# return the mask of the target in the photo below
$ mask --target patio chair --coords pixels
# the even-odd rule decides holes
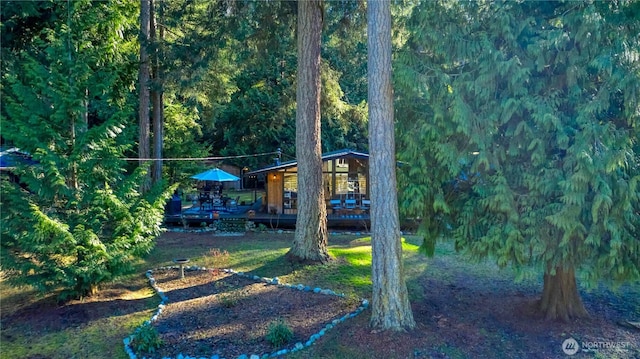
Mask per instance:
[[[201,211],[206,209],[206,206],[211,204],[211,200],[208,194],[201,193],[199,196],[200,209]]]
[[[334,213],[343,209],[342,203],[340,199],[331,199],[330,201],[330,205]]]
[[[356,206],[356,200],[352,198],[350,199],[345,199],[345,209],[350,210],[354,210]]]
[[[214,198],[212,204],[213,209],[216,210],[223,210],[225,209],[224,206],[222,199],[218,198]]]
[[[238,205],[240,196],[238,196],[234,199],[229,199],[227,205],[227,207],[228,211],[233,212],[237,211],[238,209]]]
[[[361,205],[360,207],[364,212],[369,211],[371,205],[371,201],[368,199],[364,199],[361,201]]]

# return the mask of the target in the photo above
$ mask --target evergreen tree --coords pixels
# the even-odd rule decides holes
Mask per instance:
[[[166,72],[167,92],[174,91],[188,106],[196,109],[202,129],[204,142],[216,151],[216,155],[238,155],[260,153],[270,153],[279,147],[287,160],[295,157],[296,79],[297,60],[295,31],[297,15],[297,2],[236,2],[220,1],[203,4],[190,2],[174,2],[167,4],[166,14],[167,24],[165,58],[176,63]],[[323,21],[330,21],[321,52],[329,58],[321,63],[321,78],[323,90],[321,96],[321,110],[323,151],[347,147],[366,150],[366,55],[364,39],[361,35],[365,24],[362,6],[352,2],[338,3],[333,2],[324,6]],[[234,164],[255,168],[270,163],[270,157],[242,159]]]
[[[146,254],[153,247],[153,240],[160,230],[164,201],[168,196],[155,188],[144,197],[138,191],[144,171],[128,172],[122,157],[131,152],[136,134],[135,98],[129,90],[135,87],[137,57],[136,46],[137,25],[131,21],[137,12],[135,3],[74,1],[37,7],[32,12],[17,12],[8,19],[17,24],[32,24],[45,17],[51,20],[29,30],[3,27],[3,31],[14,31],[16,42],[3,43],[3,75],[1,124],[3,140],[33,155],[35,164],[16,169],[22,183],[12,183],[3,178],[1,184],[2,242],[0,248],[4,272],[13,283],[32,285],[44,292],[60,290],[61,299],[89,295],[95,292],[100,284],[128,271],[134,258]]]
[[[192,158],[212,156],[211,147],[203,138],[203,131],[211,117],[211,109],[228,100],[230,88],[227,71],[233,67],[228,63],[234,60],[218,51],[224,40],[222,28],[225,22],[225,9],[220,5],[224,2],[205,2],[195,3],[190,1],[156,2],[152,4],[155,10],[150,12],[149,17],[150,39],[147,43],[148,52],[153,55],[149,61],[153,64],[149,87],[153,92],[153,151],[153,158]],[[166,178],[172,183],[187,181],[192,182],[188,177],[201,169],[201,163],[190,161],[165,161],[161,162],[156,160],[153,168],[154,178]],[[151,15],[155,16],[151,22]]]
[[[431,244],[437,235],[450,228],[457,247],[477,258],[494,258],[500,266],[511,265],[523,273],[532,265],[544,273],[544,284],[539,309],[545,318],[566,320],[587,315],[577,290],[576,273],[584,273],[583,278],[590,282],[602,277],[622,281],[640,277],[639,202],[640,158],[638,145],[640,118],[639,6],[637,2],[452,2],[435,1],[421,3],[414,11],[409,26],[411,35],[398,61],[398,82],[402,90],[398,98],[403,110],[398,134],[402,149],[400,158],[410,163],[405,172],[406,186],[402,201],[409,214],[423,218],[421,230]]]
[[[320,125],[320,102],[321,80],[320,74],[322,21],[323,4],[321,0],[298,1],[298,53],[296,131],[296,155],[298,162],[298,206],[295,235],[293,243],[288,255],[291,260],[298,261],[326,262],[329,258],[327,247],[328,239],[326,206],[323,188]]]
[[[161,23],[163,20],[165,2],[151,0],[150,13],[150,38],[153,45],[151,58],[152,68],[152,89],[151,93],[152,101],[152,122],[153,136],[152,155],[154,160],[152,166],[152,181],[155,183],[162,180],[163,166],[164,128],[164,61],[163,57],[164,51],[164,27]]]
[[[199,122],[200,118],[197,111],[192,107],[187,107],[183,102],[176,100],[176,95],[165,97],[164,104],[164,122],[165,120],[164,133],[163,150],[166,157],[178,159],[195,158],[201,158],[210,156],[211,150],[205,145],[199,142],[203,135],[201,126]],[[168,183],[174,184],[178,183],[187,184],[193,184],[193,180],[190,176],[202,170],[200,161],[180,160],[171,160],[166,162],[163,167],[164,177]]]
[[[210,152],[206,155],[227,155],[231,156],[267,152],[271,153],[280,146],[290,155],[294,152],[294,117],[295,105],[293,82],[295,70],[295,2],[239,2],[219,1],[205,2],[177,1],[162,3],[163,17],[161,28],[165,29],[162,45],[163,90],[174,106],[178,103],[198,122],[197,136],[191,147]],[[255,167],[261,159],[245,158],[237,161],[229,161],[237,165]],[[168,127],[169,118],[165,118]]]
[[[402,330],[414,328],[415,324],[408,297],[403,268],[399,218],[398,212],[394,128],[393,91],[391,80],[392,43],[391,38],[391,10],[389,1],[370,1],[367,8],[368,22],[367,30],[368,40],[369,120],[370,174],[372,265],[372,280],[373,284],[371,325],[377,330]]]
[[[348,148],[368,152],[368,145],[367,86],[367,40],[362,34],[366,32],[366,10],[363,2],[359,1],[325,2],[323,39],[322,44],[322,91],[321,98],[322,146],[325,151],[330,151]]]
[[[138,155],[141,166],[145,165],[145,159],[151,158],[150,143],[150,58],[149,54],[150,38],[151,0],[141,0],[140,13],[139,54],[138,87],[139,106],[138,111],[139,127],[138,150]],[[142,191],[147,191],[151,178],[142,185]]]

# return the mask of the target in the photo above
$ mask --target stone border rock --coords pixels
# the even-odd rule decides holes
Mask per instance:
[[[318,333],[311,335],[305,343],[297,342],[291,348],[283,349],[267,354],[260,355],[254,354],[243,354],[234,359],[262,359],[273,358],[302,350],[310,346],[338,324],[356,316],[369,307],[369,300],[363,299],[360,306],[354,311],[345,315],[338,319],[334,319],[331,323],[326,324]],[[143,326],[148,325],[158,320],[169,300],[162,289],[157,286],[155,278],[153,276],[153,270],[148,270],[146,273],[149,283],[161,300],[155,313],[129,336],[123,339],[124,349],[130,359],[138,359],[138,357],[130,346]],[[295,285],[291,284],[281,283],[277,277],[271,278],[261,277],[247,274],[243,272],[238,272],[232,269],[223,269],[224,272],[247,278],[270,285],[313,293],[327,295],[332,295],[340,297],[345,297],[343,293],[338,294],[331,290],[316,287],[314,288],[300,284]],[[209,357],[197,357],[180,354],[175,359],[225,359],[216,354]],[[195,266],[184,266],[185,271],[204,271],[208,268]],[[168,266],[156,268],[155,270],[179,270],[180,266]],[[174,359],[174,358],[165,357],[162,359]]]

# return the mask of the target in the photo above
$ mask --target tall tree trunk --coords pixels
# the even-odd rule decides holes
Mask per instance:
[[[539,303],[539,310],[546,320],[559,320],[567,322],[571,319],[585,317],[589,316],[583,304],[577,288],[575,273],[573,266],[567,266],[565,267],[559,266],[555,268],[555,275],[550,274],[550,267],[544,275],[544,280],[542,297]]]
[[[86,133],[88,129],[89,107],[89,92],[88,88],[85,88],[84,93],[83,105],[82,118],[82,122],[79,127],[78,132],[82,133]]]
[[[392,330],[399,331],[413,328],[415,324],[408,298],[408,293],[404,277],[397,197],[397,191],[394,128],[393,93],[391,79],[391,24],[390,3],[386,1],[369,1],[368,5],[368,83],[370,174],[372,252],[372,277],[373,285],[371,326],[377,330]]]
[[[163,138],[164,134],[163,127],[163,93],[160,91],[156,91],[153,96],[153,137],[153,156],[154,160],[152,168],[152,182],[155,183],[162,179],[162,172],[163,164],[162,160],[163,152]]]
[[[152,101],[153,155],[154,160],[152,168],[152,183],[162,180],[162,164],[163,134],[163,81],[161,71],[161,49],[163,38],[163,32],[162,27],[157,26],[157,18],[162,17],[162,2],[156,3],[152,0],[150,0],[150,37],[153,44],[152,63],[153,64],[152,79],[153,84],[151,93]]]
[[[300,261],[325,262],[330,259],[327,248],[328,237],[325,200],[322,182],[320,103],[320,91],[321,87],[320,72],[320,59],[322,20],[322,1],[318,0],[298,1],[298,50],[296,136],[296,155],[298,162],[298,203],[296,229],[293,243],[288,255],[291,260]]]
[[[72,143],[75,148],[77,143],[76,141],[79,135],[82,136],[87,132],[88,128],[88,114],[89,96],[89,92],[86,87],[84,91],[84,96],[82,102],[82,109],[81,120],[79,124],[75,124],[75,121],[72,120],[71,133]],[[72,166],[72,175],[70,179],[70,187],[76,190],[79,188],[78,177],[78,164],[74,162]],[[80,195],[77,192],[76,195]],[[73,115],[71,118],[74,119]]]
[[[150,80],[149,61],[148,48],[150,33],[150,0],[141,0],[140,25],[140,35],[139,39],[140,45],[139,85],[139,140],[138,155],[140,159],[139,164],[144,166],[144,159],[150,158],[150,130],[149,107],[150,100],[149,97],[149,84]],[[146,180],[141,187],[143,192],[149,189],[149,184]]]
[[[74,77],[72,73],[73,63],[73,49],[71,32],[69,32],[66,41],[67,46],[66,50],[68,55],[69,87],[71,89],[75,87]],[[71,167],[69,176],[67,176],[67,185],[77,193],[77,190],[79,186],[78,181],[78,165],[76,161],[73,161],[70,165]],[[70,137],[71,141],[69,150],[72,152],[76,150],[77,137],[76,128],[77,125],[75,116],[72,110],[69,114],[70,124]],[[67,27],[71,30],[71,14],[75,11],[71,7],[71,3],[67,0]]]

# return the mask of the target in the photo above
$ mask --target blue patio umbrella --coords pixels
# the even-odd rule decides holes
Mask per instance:
[[[190,177],[191,178],[203,181],[229,182],[237,181],[241,179],[240,178],[225,171],[218,168],[214,168]]]

